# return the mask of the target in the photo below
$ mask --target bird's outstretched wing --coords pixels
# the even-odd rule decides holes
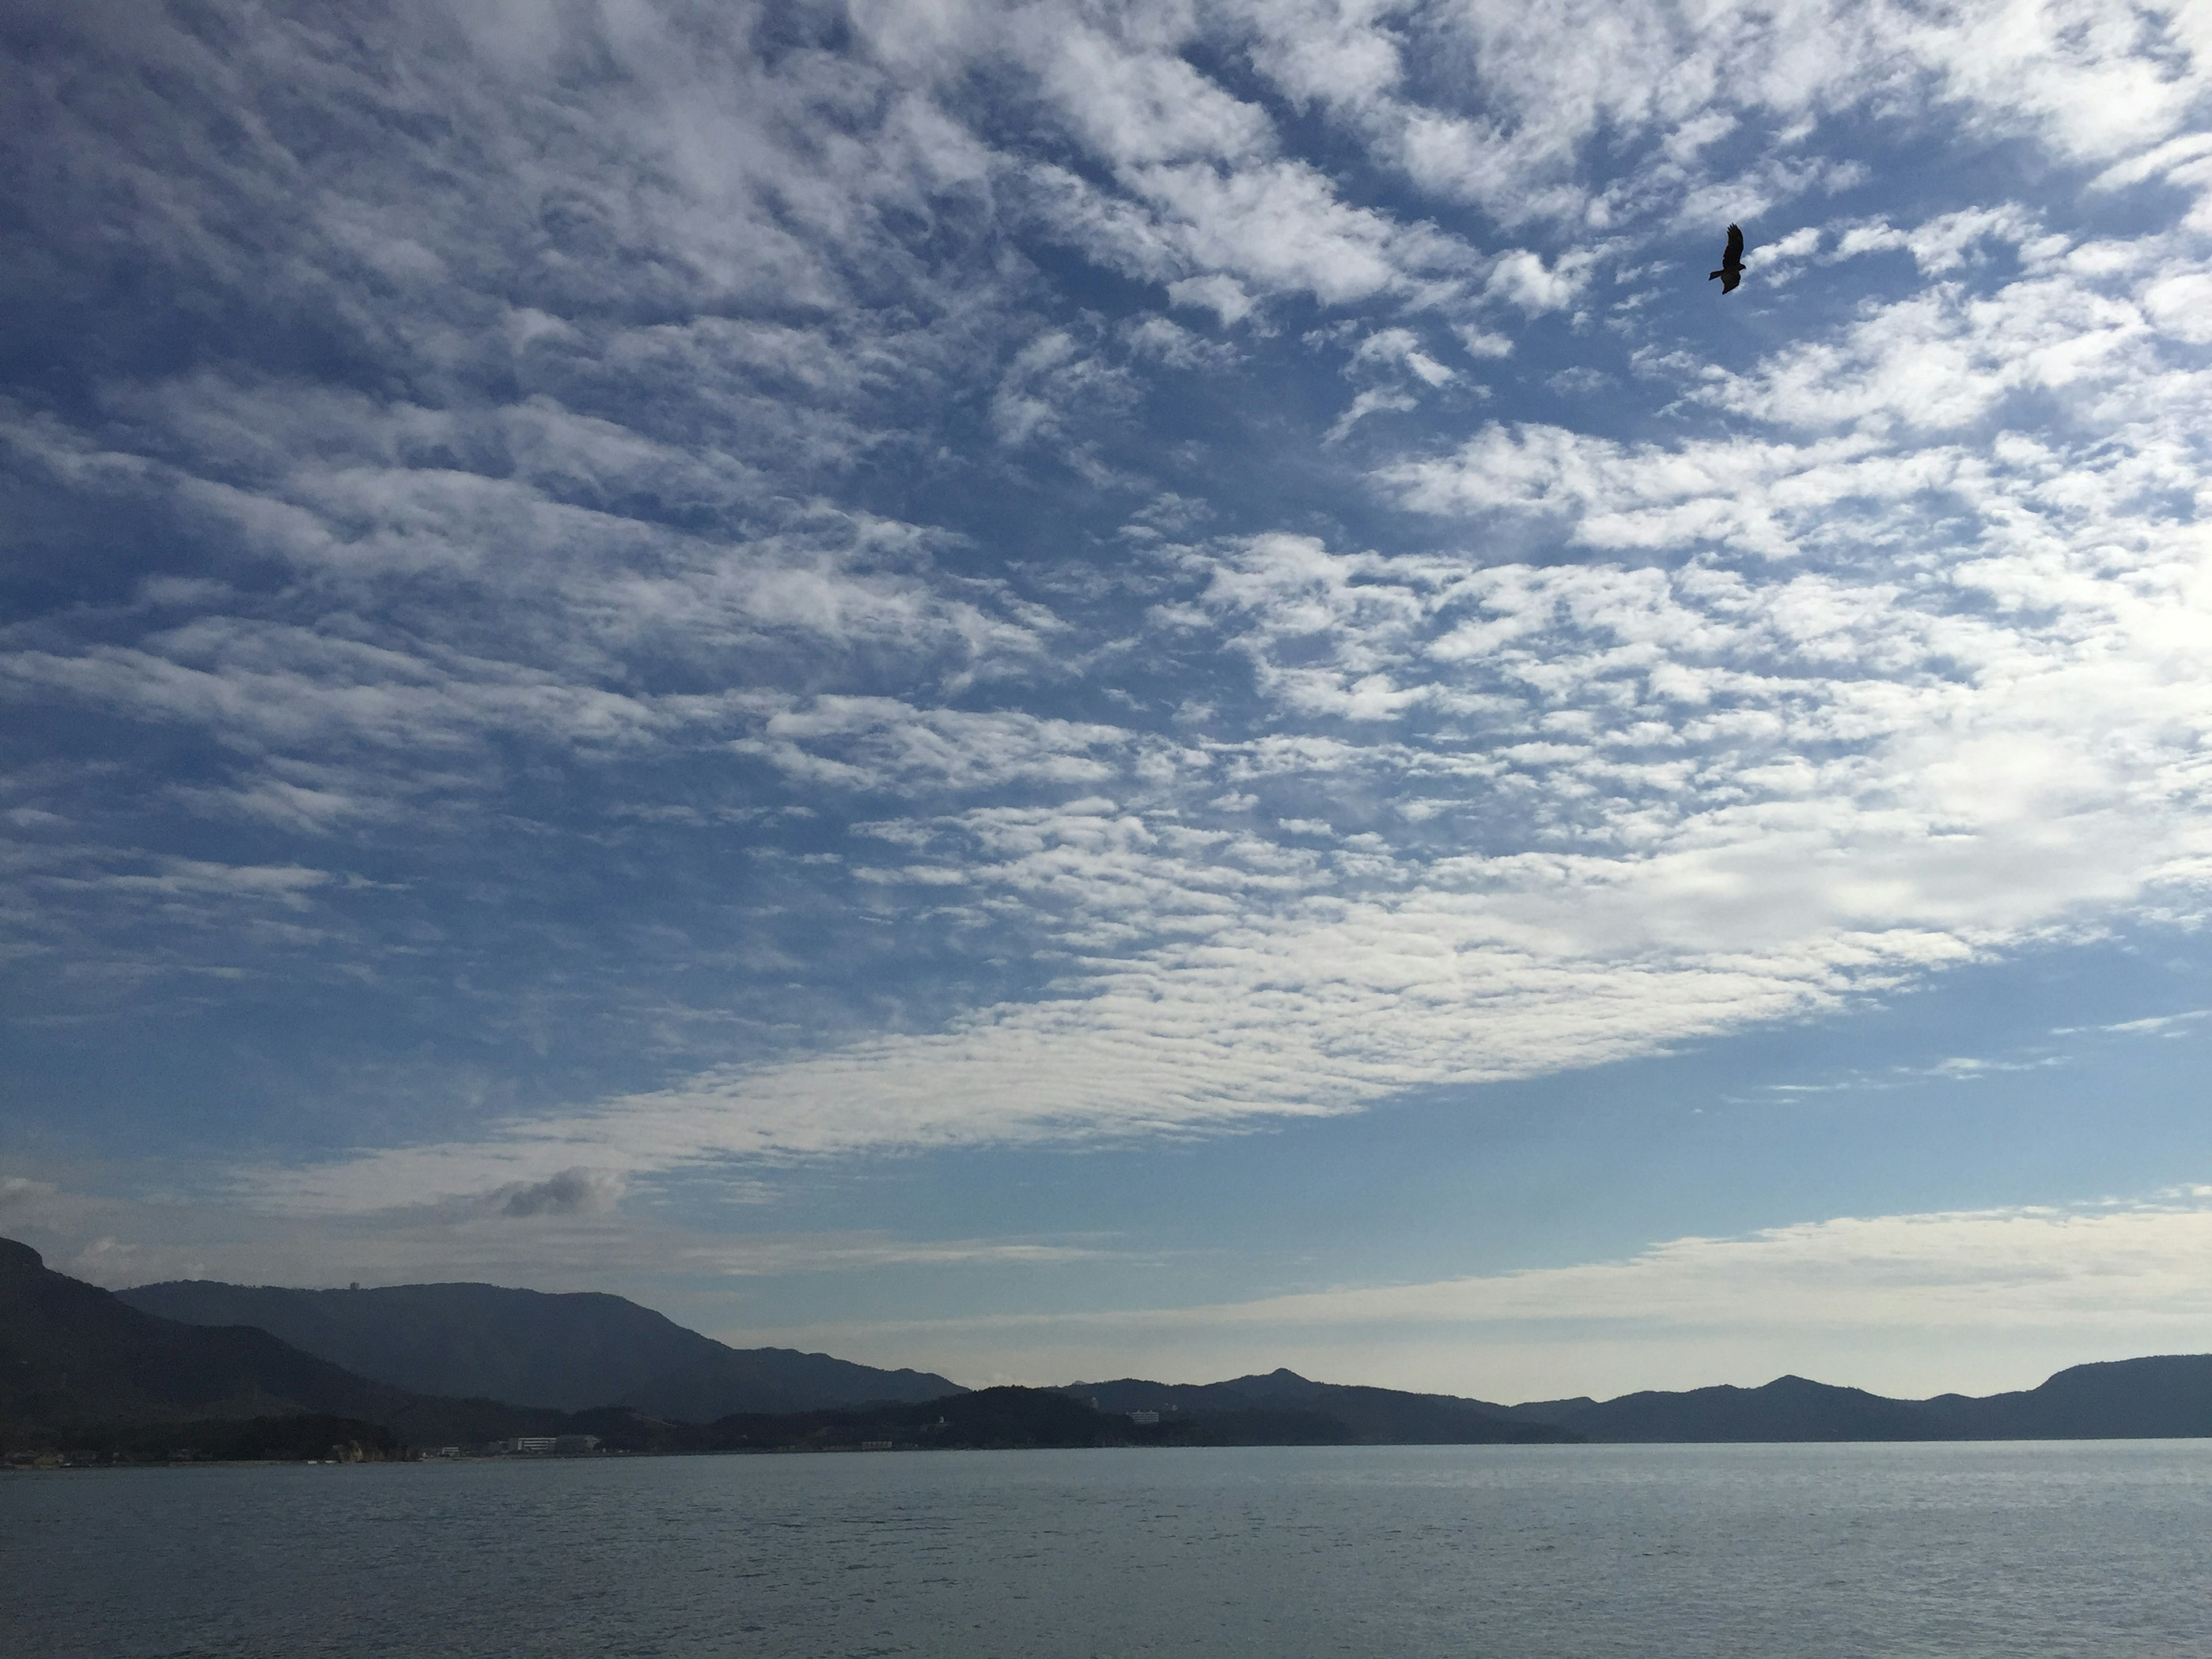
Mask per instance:
[[[1731,223],[1729,228],[1722,267],[1710,273],[1709,279],[1722,279],[1723,294],[1732,293],[1741,283],[1743,269],[1744,236],[1739,226]]]

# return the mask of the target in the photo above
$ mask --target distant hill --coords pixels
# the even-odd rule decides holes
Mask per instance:
[[[931,1373],[878,1370],[784,1349],[733,1350],[619,1297],[445,1284],[345,1292],[252,1288],[192,1280],[113,1294],[50,1271],[30,1247],[0,1238],[0,1443],[104,1428],[83,1443],[136,1443],[124,1430],[318,1416],[386,1430],[397,1443],[477,1443],[513,1435],[591,1431],[632,1450],[750,1449],[807,1445],[1170,1445],[1952,1440],[2212,1437],[2212,1354],[2161,1356],[2069,1367],[2027,1391],[1906,1401],[1786,1376],[1766,1384],[1498,1405],[1474,1399],[1313,1382],[1286,1370],[1196,1386],[1125,1378],[1045,1390],[988,1390],[975,1397]],[[221,1433],[226,1443],[287,1444],[299,1434],[272,1429]],[[1130,1413],[1159,1413],[1157,1425],[1133,1422]]]
[[[2154,1356],[2078,1365],[2058,1372],[2035,1389],[1977,1399],[1949,1394],[1917,1404],[1930,1419],[1978,1438],[2180,1438],[2212,1437],[2212,1354]]]
[[[253,1328],[200,1326],[173,1322],[129,1306],[112,1293],[47,1269],[37,1250],[0,1238],[0,1431],[63,1432],[99,1425],[172,1423],[319,1414],[373,1423],[405,1441],[480,1441],[516,1433],[548,1431],[557,1413],[522,1412],[491,1401],[428,1398],[351,1373]]]
[[[1925,1414],[1917,1402],[1891,1400],[1860,1390],[1784,1376],[1755,1389],[1723,1385],[1678,1393],[1642,1392],[1602,1402],[1579,1401],[1509,1408],[1509,1415],[1523,1421],[1544,1421],[1567,1427],[1589,1440],[1615,1443],[1924,1440],[1959,1437]]]
[[[1899,1400],[1787,1375],[1757,1389],[1722,1386],[1680,1392],[1645,1391],[1601,1401],[1583,1397],[1505,1406],[1471,1399],[1315,1382],[1286,1370],[1209,1384],[1168,1384],[1134,1379],[1068,1385],[1060,1391],[1109,1412],[1152,1411],[1191,1418],[1237,1410],[1302,1410],[1343,1423],[1348,1439],[1364,1443],[1490,1443],[1564,1438],[1602,1443],[1869,1442],[2212,1437],[2212,1355],[2157,1357],[2081,1365],[2057,1373],[2037,1389],[1980,1398],[1950,1394],[1923,1401]]]
[[[1542,1421],[1512,1419],[1503,1408],[1454,1396],[1418,1394],[1370,1387],[1315,1382],[1284,1368],[1269,1373],[1208,1384],[1166,1384],[1136,1379],[1067,1385],[1060,1391],[1111,1413],[1145,1411],[1195,1419],[1230,1413],[1297,1411],[1343,1424],[1345,1439],[1352,1443],[1470,1444],[1560,1443],[1582,1437],[1578,1431]]]
[[[1716,1387],[1676,1393],[1642,1392],[1601,1402],[1581,1398],[1497,1408],[1514,1419],[1553,1424],[1597,1442],[1906,1441],[1914,1440],[2197,1437],[2212,1436],[2212,1355],[2155,1357],[2081,1365],[2057,1373],[2036,1389],[1979,1398],[1952,1394],[1923,1401],[1898,1400],[1788,1376],[1756,1389]]]
[[[617,1296],[600,1293],[550,1293],[469,1283],[399,1285],[356,1291],[253,1287],[196,1280],[154,1284],[118,1293],[135,1309],[192,1325],[253,1325],[311,1354],[380,1382],[426,1395],[489,1398],[568,1412],[620,1404],[656,1418],[703,1424],[735,1413],[784,1413],[890,1401],[927,1401],[961,1392],[960,1386],[932,1373],[874,1369],[824,1355],[779,1348],[734,1349]]]

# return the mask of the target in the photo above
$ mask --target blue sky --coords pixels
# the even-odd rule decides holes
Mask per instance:
[[[0,698],[1,1227],[98,1282],[468,1279],[627,1292],[711,1332],[992,1379],[1221,1375],[1256,1366],[1511,1398],[1810,1374],[1900,1391],[2018,1385],[2077,1359],[2212,1346],[2211,544],[2200,524],[2212,372],[2212,15],[2182,5],[1790,3],[514,4],[13,6],[0,31]],[[1737,294],[1705,281],[1731,219],[1752,245]]]

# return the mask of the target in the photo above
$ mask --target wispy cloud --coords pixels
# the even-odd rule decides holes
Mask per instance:
[[[1614,0],[1520,11],[1254,0],[1229,6],[793,8],[784,29],[683,5],[368,21],[341,35],[233,5],[117,29],[60,8],[27,13],[8,64],[9,283],[42,354],[0,399],[0,447],[33,582],[0,635],[0,693],[26,716],[5,779],[9,960],[36,963],[38,997],[95,1022],[113,989],[198,976],[349,988],[332,1030],[459,1078],[441,1113],[391,1104],[305,1136],[222,1119],[209,1138],[258,1150],[234,1190],[283,1211],[333,1217],[453,1202],[490,1224],[611,1224],[665,1176],[866,1151],[1169,1139],[1361,1109],[1411,1088],[1534,1077],[1822,1013],[1963,963],[2147,914],[2196,917],[2211,863],[2203,536],[2207,159],[2194,138],[2212,44],[2189,9],[1826,5],[1707,15]],[[1737,296],[1725,335],[1678,304],[1721,214],[1757,212],[1777,284]],[[1895,169],[1877,203],[1872,161],[1954,143],[1990,173]],[[532,1073],[527,1091],[473,1086],[480,1070]]]
[[[1208,1381],[1273,1358],[1326,1377],[1392,1382],[1505,1400],[1767,1381],[1784,1370],[1902,1395],[2030,1387],[2065,1364],[2196,1345],[2208,1317],[2205,1267],[2212,1257],[2212,1208],[2199,1188],[2152,1198],[2069,1206],[1838,1218],[1724,1237],[1675,1238],[1621,1259],[1409,1283],[1369,1283],[1235,1302],[861,1322],[795,1328],[779,1337],[911,1353],[957,1352],[1034,1382],[1102,1375],[1101,1364],[1149,1366],[1151,1374]]]
[[[1234,1303],[1065,1314],[992,1316],[1000,1323],[1139,1326],[1401,1327],[1619,1324],[1661,1330],[1732,1328],[1973,1328],[2154,1327],[2184,1334],[2201,1329],[2212,1304],[2204,1270],[2212,1255],[2212,1194],[2192,1188],[2148,1201],[1840,1218],[1772,1228],[1740,1237],[1671,1239],[1626,1259],[1415,1283],[1354,1285]]]
[[[980,1239],[899,1240],[878,1236],[848,1235],[732,1241],[681,1250],[681,1261],[698,1271],[735,1278],[787,1273],[879,1270],[886,1267],[1038,1267],[1101,1260],[1123,1253],[1091,1245],[1046,1241]]]

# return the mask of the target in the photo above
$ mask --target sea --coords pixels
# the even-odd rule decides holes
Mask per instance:
[[[11,1659],[299,1659],[302,1656],[581,1659],[761,1656],[1120,1659],[1123,1656],[1453,1656],[1455,1659],[1849,1659],[2212,1655],[2212,1442],[1945,1444],[1337,1448],[874,1453],[58,1471],[0,1475],[0,1652]]]

